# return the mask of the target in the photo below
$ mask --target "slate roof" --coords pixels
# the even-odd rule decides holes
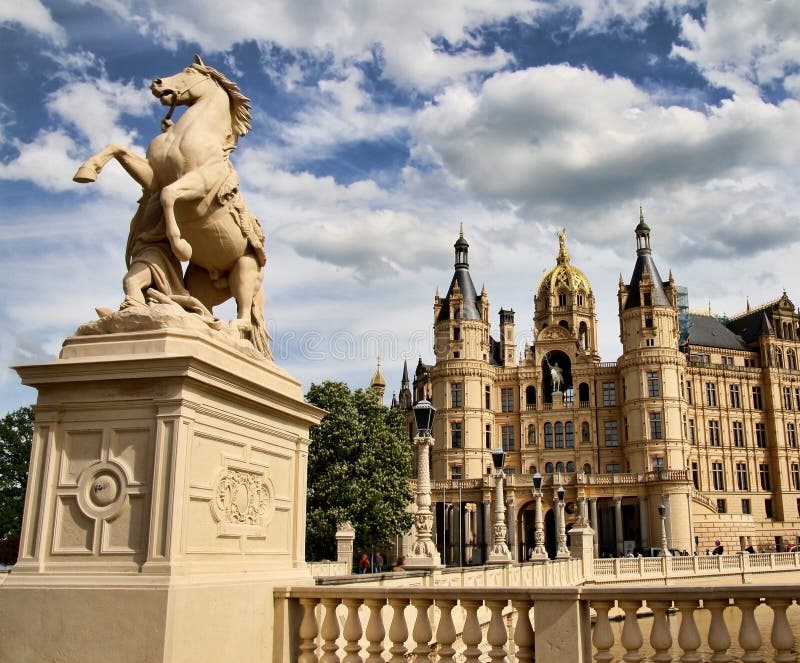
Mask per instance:
[[[701,346],[734,350],[750,350],[743,338],[727,327],[714,316],[689,313],[689,327],[688,344],[695,346]]]

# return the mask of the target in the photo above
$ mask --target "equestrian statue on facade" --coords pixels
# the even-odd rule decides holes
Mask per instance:
[[[237,338],[249,340],[260,354],[271,359],[268,334],[264,318],[262,280],[266,257],[263,232],[258,221],[249,211],[240,192],[237,174],[229,158],[240,138],[251,129],[250,102],[228,78],[196,56],[192,64],[174,76],[153,79],[150,90],[169,109],[161,124],[162,133],[152,140],[143,158],[122,145],[110,144],[86,161],[73,178],[78,183],[92,182],[112,157],[144,188],[138,209],[132,220],[126,250],[127,272],[122,282],[125,298],[119,310],[168,303],[199,315],[213,328],[221,330],[220,322],[211,314],[214,307],[234,297],[238,314],[225,331]],[[175,123],[172,116],[176,106],[188,107]],[[181,262],[188,263],[184,273]]]

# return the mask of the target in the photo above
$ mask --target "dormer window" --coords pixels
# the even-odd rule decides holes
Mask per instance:
[[[650,292],[644,292],[643,295],[643,300],[644,306],[652,306],[652,296]]]
[[[558,305],[561,306],[566,306],[567,304],[567,297],[566,293],[559,293],[558,296]]]
[[[453,310],[453,319],[457,320],[461,318],[461,311],[460,307],[456,306]]]
[[[583,294],[579,293],[577,296],[577,305],[579,306],[583,306],[584,302],[584,299]]]

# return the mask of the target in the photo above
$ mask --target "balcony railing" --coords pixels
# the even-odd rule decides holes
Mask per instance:
[[[704,661],[702,651],[713,651],[713,661],[783,661],[795,661],[795,637],[786,611],[800,595],[800,586],[796,585],[749,585],[672,587],[659,589],[651,586],[575,587],[540,589],[513,587],[440,587],[308,586],[275,589],[275,659],[304,663],[404,663],[409,660],[443,663],[493,661],[584,663],[614,661],[623,653],[625,661],[672,661],[676,652],[682,661]],[[612,627],[610,617],[623,617],[622,629]],[[679,629],[670,628],[671,619],[680,619]],[[653,619],[639,623],[644,610]],[[591,626],[590,609],[596,613],[596,624]],[[757,610],[765,599],[768,609]],[[769,622],[759,629],[758,620]],[[668,614],[677,609],[677,618]]]

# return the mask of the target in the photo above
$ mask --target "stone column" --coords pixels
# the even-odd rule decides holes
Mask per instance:
[[[418,472],[416,501],[417,510],[414,516],[416,531],[416,539],[412,547],[412,554],[406,561],[406,568],[436,568],[441,566],[441,557],[432,539],[433,523],[433,514],[431,510],[431,491],[429,467],[429,450],[433,443],[433,437],[416,436],[415,441],[419,450],[418,459]],[[442,519],[446,524],[446,518]]]
[[[353,561],[353,542],[355,538],[355,531],[349,521],[339,525],[335,535],[337,547],[337,562],[342,563],[347,563],[348,569],[352,569]]]
[[[492,529],[491,506],[491,500],[483,500],[483,537],[484,563],[486,562],[491,551],[492,543]]]
[[[598,521],[597,500],[596,496],[589,499],[590,513],[590,524],[594,532],[593,547],[594,545],[594,554],[595,558],[599,557],[599,526]]]
[[[642,548],[646,548],[650,546],[649,540],[648,513],[647,509],[648,505],[648,500],[646,496],[638,496],[639,506],[640,534],[641,543],[640,544]]]
[[[505,507],[503,487],[503,480],[504,476],[502,470],[498,470],[495,476],[496,485],[495,490],[495,500],[493,531],[493,543],[486,563],[495,564],[509,563],[513,561],[505,539],[506,539],[507,531],[505,520]]]
[[[614,498],[615,533],[616,537],[616,553],[618,557],[624,552],[623,547],[623,539],[624,541],[623,533],[622,508],[622,497],[616,496]]]
[[[585,497],[577,497],[578,505],[578,512],[579,516],[585,520],[588,525],[589,518],[587,501]]]
[[[513,560],[518,561],[517,543],[515,520],[515,499],[512,498],[507,501],[506,518],[506,524],[508,535],[508,546]]]

